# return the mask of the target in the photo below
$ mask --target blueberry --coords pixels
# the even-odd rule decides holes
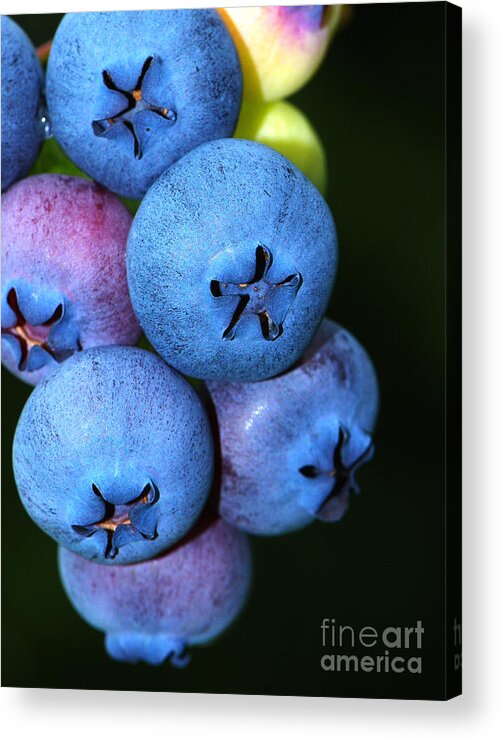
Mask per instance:
[[[213,443],[207,416],[195,391],[190,384],[153,354],[137,348],[125,347],[99,347],[75,354],[45,381],[38,385],[29,398],[19,420],[14,439],[13,460],[16,482],[23,504],[34,521],[59,543],[85,557],[104,563],[128,563],[151,557],[179,540],[195,522],[207,497],[213,477]]]
[[[139,338],[140,330],[129,299],[125,267],[125,245],[132,218],[125,206],[114,196],[96,184],[80,178],[46,174],[28,178],[15,184],[2,198],[2,356],[4,364],[17,376],[33,385],[45,377],[65,359],[77,350],[99,345],[120,344],[134,344]]]
[[[59,566],[61,578],[68,597],[83,619],[97,629],[106,633],[105,644],[108,654],[116,660],[130,662],[143,661],[157,665],[167,659],[180,668],[190,660],[186,651],[189,646],[202,644],[216,637],[232,623],[243,606],[249,589],[251,574],[250,544],[245,536],[219,519],[204,518],[186,538],[174,548],[152,560],[131,565],[106,567],[86,560],[63,548],[59,548]]]
[[[369,357],[354,337],[335,323],[325,320],[312,343],[299,363],[285,374],[260,383],[242,384],[211,382],[208,386],[217,416],[221,454],[221,485],[219,495],[219,510],[223,519],[252,534],[275,535],[301,528],[314,520],[339,521],[348,509],[351,493],[358,491],[355,475],[359,466],[373,455],[372,433],[377,412],[378,396],[376,376]]]
[[[2,15],[1,88],[1,116],[2,120],[1,129],[2,140],[1,155],[1,183],[2,191],[6,189],[13,183],[27,174],[35,163],[43,138],[44,130],[41,122],[42,114],[42,102],[43,72],[32,44],[25,32],[9,17]]]
[[[164,173],[148,191],[133,222],[127,243],[127,271],[132,303],[148,339],[165,360],[181,372],[200,378],[254,381],[280,373],[297,360],[314,335],[328,303],[337,267],[337,239],[334,223],[326,202],[308,179],[288,159],[264,145],[236,138],[208,143],[189,153]]]
[[[47,68],[47,97],[54,134],[71,159],[93,178],[119,194],[139,199],[162,171],[195,146],[215,138],[231,136],[236,126],[240,107],[242,83],[238,53],[222,21],[215,10],[128,11],[66,14],[56,33]]]

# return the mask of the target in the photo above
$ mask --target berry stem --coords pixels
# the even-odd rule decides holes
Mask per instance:
[[[44,65],[47,61],[52,45],[52,38],[41,45],[37,47],[36,52],[38,58]]]

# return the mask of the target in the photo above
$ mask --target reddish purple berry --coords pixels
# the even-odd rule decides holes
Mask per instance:
[[[108,654],[116,660],[131,662],[142,660],[151,664],[159,664],[168,659],[179,668],[187,663],[186,649],[193,645],[203,644],[216,637],[231,624],[241,610],[247,597],[251,576],[251,559],[249,543],[247,537],[219,519],[206,515],[182,542],[156,558],[131,565],[103,565],[83,559],[69,550],[59,548],[59,567],[63,585],[72,604],[87,623],[106,633],[105,644]]]
[[[222,517],[238,528],[253,534],[269,535],[280,534],[300,528],[317,519],[331,522],[340,520],[347,511],[352,493],[359,490],[354,476],[361,465],[373,455],[372,433],[378,409],[378,391],[375,371],[367,353],[350,333],[332,321],[324,320],[312,343],[298,364],[282,375],[258,383],[236,384],[215,381],[208,384],[217,417],[221,454],[219,510]]]
[[[113,195],[100,186],[85,179],[51,174],[29,177],[17,183],[4,195],[2,202],[2,358],[5,365],[18,377],[33,385],[46,377],[59,363],[78,350],[101,345],[128,345],[136,343],[141,333],[129,299],[125,266],[125,246],[132,218],[125,206]]]

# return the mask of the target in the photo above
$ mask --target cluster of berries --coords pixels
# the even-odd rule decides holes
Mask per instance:
[[[2,259],[2,360],[13,375],[35,386],[22,412],[14,438],[13,463],[19,495],[30,517],[59,544],[59,570],[68,597],[85,620],[106,634],[106,651],[118,660],[185,665],[188,646],[209,642],[232,622],[244,605],[252,577],[248,535],[280,535],[315,521],[338,521],[347,510],[357,468],[371,456],[378,401],[377,380],[369,357],[351,333],[324,317],[337,271],[337,237],[332,215],[320,192],[295,164],[270,146],[233,135],[237,126],[246,127],[246,111],[269,106],[305,83],[320,62],[339,17],[339,6],[302,7],[66,14],[57,30],[48,59],[46,82],[31,42],[11,19],[2,18]],[[48,125],[65,152],[91,179],[52,174],[25,177],[34,163]],[[142,199],[134,219],[117,195]],[[151,350],[135,347],[143,331]]]

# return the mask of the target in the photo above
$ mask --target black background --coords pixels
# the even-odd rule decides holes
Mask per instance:
[[[444,694],[444,509],[445,245],[445,88],[444,3],[353,6],[350,20],[335,38],[324,64],[314,79],[292,99],[312,120],[326,146],[330,178],[327,198],[336,219],[340,241],[340,270],[328,314],[351,330],[365,344],[377,368],[382,394],[374,460],[359,473],[362,495],[354,498],[348,515],[337,526],[316,524],[298,533],[275,539],[254,539],[255,572],[252,596],[243,615],[217,643],[195,650],[188,669],[121,665],[106,657],[102,636],[79,619],[61,590],[56,567],[56,546],[27,517],[17,497],[10,464],[10,451],[16,422],[30,389],[3,371],[3,558],[3,684],[14,686],[306,695],[438,698]],[[326,673],[320,669],[322,650],[320,625],[324,616],[354,626],[414,625],[419,618],[425,627],[422,674]],[[60,15],[16,16],[37,46],[53,35]]]

